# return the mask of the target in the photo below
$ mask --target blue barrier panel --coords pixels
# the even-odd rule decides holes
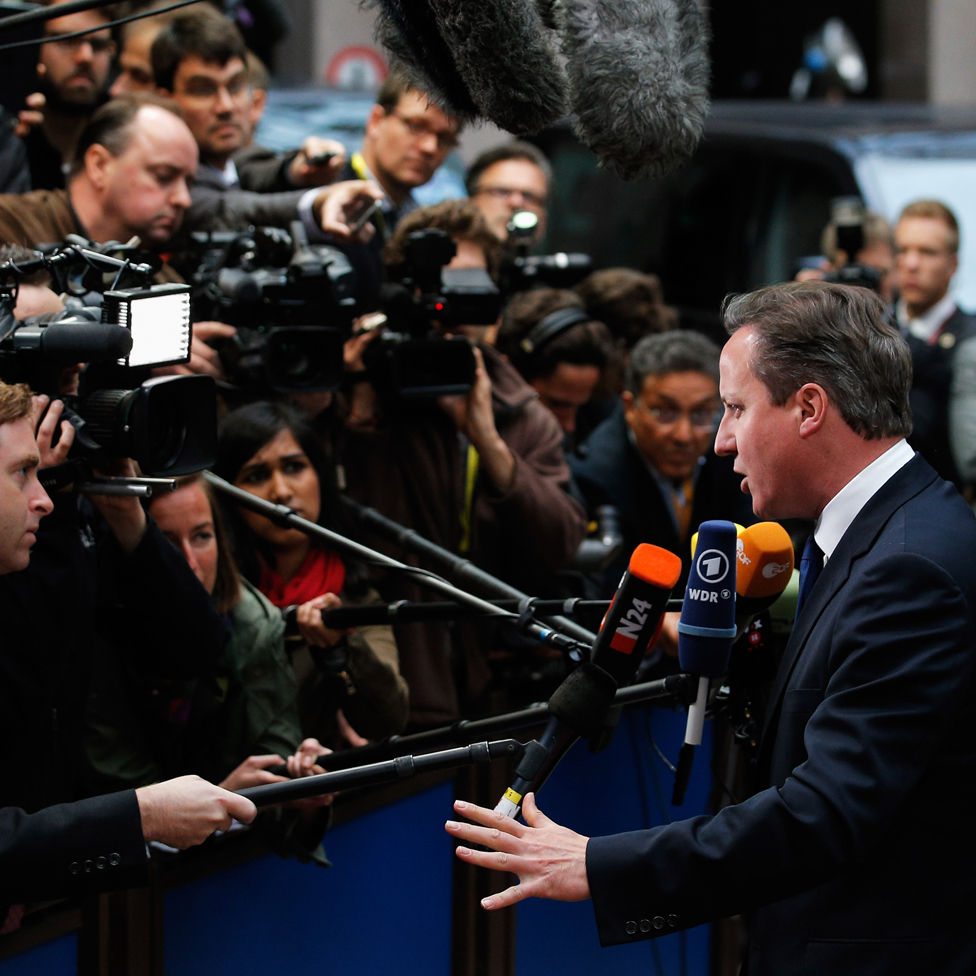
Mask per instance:
[[[539,804],[543,812],[558,822],[590,837],[654,826],[704,813],[711,784],[710,766],[712,755],[711,724],[706,725],[704,742],[696,751],[692,775],[682,808],[670,804],[673,776],[653,750],[652,739],[673,764],[684,736],[686,715],[663,708],[625,710],[609,750],[595,756],[587,751],[585,743],[577,743],[540,792]],[[561,976],[704,976],[710,972],[708,925],[637,944],[600,948],[590,901],[570,904],[531,899],[518,907],[517,934],[517,973],[523,976],[534,973]]]
[[[4,960],[0,960],[0,976],[77,976],[77,950],[78,938],[76,933],[72,933]]]
[[[326,835],[325,846],[334,867],[327,870],[268,855],[167,893],[165,903],[165,972],[188,976],[233,973],[237,976],[266,976],[270,973],[307,976],[329,973],[396,973],[400,976],[449,976],[451,960],[451,916],[453,843],[442,827],[451,812],[454,785],[446,783],[341,825]]]

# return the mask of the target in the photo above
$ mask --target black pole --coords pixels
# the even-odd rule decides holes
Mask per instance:
[[[405,623],[434,620],[454,620],[481,614],[480,608],[465,607],[453,602],[413,602],[404,600],[385,605],[379,604],[364,606],[342,607],[322,612],[323,622],[327,627],[339,630],[352,627],[399,622]],[[610,605],[610,600],[589,600],[577,598],[564,599],[533,599],[529,600],[493,599],[489,601],[495,606],[518,614],[528,603],[534,613],[553,621],[553,614],[605,613]],[[682,603],[681,598],[669,600],[667,611],[680,611]]]
[[[27,11],[0,18],[0,33],[5,28],[41,21],[45,21],[70,15],[76,13],[107,6],[117,2],[117,0],[67,0],[67,2],[53,6],[46,6],[40,9]]]
[[[380,742],[320,756],[316,763],[331,772],[353,768],[409,754],[416,754],[457,744],[462,745],[516,732],[546,723],[551,718],[547,703],[540,703],[521,710],[474,720],[461,720],[452,724],[403,736],[393,736]],[[616,691],[613,706],[628,706],[659,700],[682,702],[693,701],[697,690],[697,678],[682,674],[674,674],[662,679],[630,686]],[[268,768],[272,774],[286,775],[288,769],[283,763]]]
[[[297,515],[287,506],[271,503],[231,484],[209,471],[204,471],[204,477],[215,489],[233,499],[236,503],[263,515],[278,525],[297,529],[312,537],[317,538],[336,550],[367,562],[397,571],[410,573],[418,583],[459,603],[476,609],[485,615],[515,622],[519,621],[518,615],[511,613],[457,587],[432,573],[409,566]],[[531,621],[522,621],[522,631],[559,650],[576,652],[588,658],[591,648]]]
[[[416,532],[384,516],[375,510],[345,497],[344,502],[353,514],[365,525],[417,555],[427,558],[453,579],[475,587],[494,597],[513,599],[519,601],[531,599],[527,594],[482,570],[469,561],[431,542]],[[564,616],[546,616],[546,621],[561,632],[592,646],[597,635]]]
[[[299,778],[282,783],[269,784],[242,789],[237,793],[250,799],[259,807],[288,802],[359,786],[373,785],[412,777],[419,773],[448,769],[470,764],[490,762],[502,758],[516,758],[522,754],[522,744],[512,738],[490,742],[483,742],[417,757],[406,755],[387,761],[340,771]]]

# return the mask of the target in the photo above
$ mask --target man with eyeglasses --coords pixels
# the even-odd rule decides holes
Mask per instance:
[[[317,178],[306,181],[311,188],[264,192],[243,189],[234,155],[250,141],[253,92],[247,62],[247,50],[236,26],[227,18],[205,7],[195,12],[172,18],[160,31],[151,47],[152,68],[158,92],[176,101],[198,145],[200,161],[191,191],[192,200],[173,250],[178,252],[193,230],[244,230],[250,225],[288,227],[293,221],[301,219],[311,240],[323,240],[322,211],[331,190],[319,184],[332,183],[338,167],[323,163]],[[303,150],[308,157],[316,151],[307,147]]]
[[[532,239],[533,243],[541,240],[545,233],[552,176],[551,166],[542,151],[528,142],[515,140],[484,152],[474,160],[466,175],[466,188],[469,196],[482,213],[492,231],[504,242],[508,239],[507,225],[517,211],[528,211],[536,215],[539,221]]]
[[[747,496],[739,491],[741,479],[733,470],[732,459],[715,455],[713,444],[721,404],[718,384],[720,351],[716,345],[697,332],[671,331],[644,337],[632,350],[620,409],[593,431],[569,463],[590,510],[604,503],[618,507],[625,543],[620,556],[605,572],[601,584],[606,596],[612,595],[634,547],[647,541],[681,555],[686,578],[690,562],[690,538],[703,520],[727,519],[746,525],[755,521]],[[666,621],[661,647],[676,652],[676,629]]]
[[[101,29],[110,19],[104,9],[80,12],[46,21],[44,35],[51,40],[41,45],[37,69],[40,93],[44,95],[43,121],[32,129],[25,139],[33,189],[58,189],[66,186],[66,176],[74,160],[79,137],[95,109],[104,101],[115,45],[108,28]],[[81,30],[94,30],[80,37],[67,36]]]

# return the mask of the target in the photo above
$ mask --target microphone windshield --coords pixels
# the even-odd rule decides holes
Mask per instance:
[[[670,591],[676,584],[680,576],[682,566],[680,558],[670,551],[648,543],[642,543],[633,552],[628,568],[629,573],[650,584]]]
[[[791,577],[794,565],[794,551],[790,536],[782,526],[775,522],[761,522],[739,531],[737,542],[737,568],[736,591],[740,598],[761,599],[778,596],[786,587]]]

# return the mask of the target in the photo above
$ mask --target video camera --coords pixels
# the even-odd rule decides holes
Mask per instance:
[[[197,320],[214,319],[237,326],[237,336],[223,343],[219,349],[225,373],[233,384],[255,393],[336,390],[341,384],[343,372],[343,342],[348,337],[356,307],[355,296],[356,276],[344,252],[330,245],[309,245],[302,223],[295,221],[290,232],[270,227],[252,228],[245,232],[197,232],[192,235],[197,254],[193,303]]]
[[[0,378],[9,383],[25,382],[34,390],[65,401],[65,417],[77,431],[66,469],[48,477],[44,485],[52,488],[89,478],[93,467],[116,458],[131,457],[148,477],[173,477],[202,470],[214,462],[216,447],[216,390],[212,378],[205,376],[149,377],[152,367],[184,363],[189,360],[191,336],[189,286],[174,284],[152,285],[153,266],[109,255],[115,244],[98,248],[73,240],[42,252],[31,252],[29,259],[0,262]],[[58,286],[80,276],[111,274],[113,283],[120,281],[122,273],[145,282],[143,286],[72,295],[64,311],[15,320],[14,310],[22,280],[46,271]],[[81,374],[77,393],[63,394],[60,384],[63,369],[78,363],[87,364]]]
[[[882,274],[877,268],[857,263],[856,259],[865,246],[864,228],[866,215],[866,210],[862,199],[858,196],[836,197],[831,204],[831,222],[836,229],[836,249],[843,251],[848,260],[840,269],[826,273],[822,279],[831,282],[868,288],[880,293]]]
[[[501,312],[501,293],[486,270],[479,268],[445,268],[456,253],[456,245],[447,233],[436,228],[412,232],[406,241],[401,283],[384,286],[382,303],[387,327],[366,349],[363,359],[374,386],[380,394],[392,399],[419,399],[468,393],[474,381],[475,361],[471,344],[464,336],[444,335],[463,325],[493,325]]]
[[[592,271],[592,259],[588,254],[558,252],[546,255],[529,255],[528,250],[536,236],[539,222],[539,216],[529,211],[518,211],[512,217],[507,226],[509,245],[502,263],[501,279],[503,292],[508,295],[538,287],[571,289]]]

